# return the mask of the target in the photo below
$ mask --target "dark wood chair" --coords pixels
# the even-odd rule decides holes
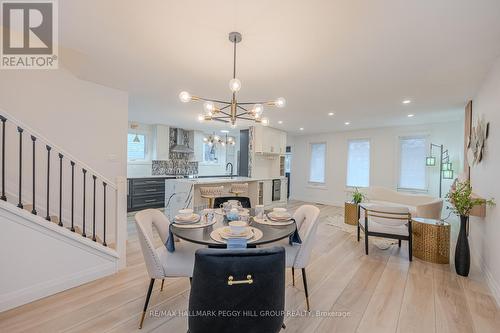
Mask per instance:
[[[357,240],[360,241],[360,230],[363,230],[365,237],[365,251],[368,256],[368,237],[373,236],[392,239],[397,239],[399,247],[401,247],[401,241],[404,240],[408,241],[409,253],[409,261],[412,261],[412,234],[411,215],[407,207],[403,207],[387,206],[375,204],[360,204],[358,210]]]

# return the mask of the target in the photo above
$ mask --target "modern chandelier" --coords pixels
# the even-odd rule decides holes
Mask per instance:
[[[263,116],[264,106],[274,106],[280,108],[284,107],[286,103],[285,99],[281,97],[273,101],[261,102],[237,102],[236,94],[241,88],[241,81],[236,78],[236,44],[242,41],[242,35],[238,32],[230,32],[229,39],[233,44],[233,77],[229,82],[229,87],[232,93],[231,101],[225,101],[201,97],[192,95],[183,90],[179,95],[179,99],[184,103],[192,101],[204,101],[204,113],[198,116],[198,120],[203,121],[209,121],[213,120],[231,124],[235,128],[237,119],[248,120],[263,124],[266,127],[269,123],[269,119]]]

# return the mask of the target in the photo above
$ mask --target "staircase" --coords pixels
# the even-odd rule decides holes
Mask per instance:
[[[126,219],[126,179],[118,179],[114,183],[71,155],[4,111],[0,109],[0,133],[1,141],[0,164],[0,241],[1,247],[0,264],[8,276],[0,277],[0,297],[0,311],[73,287],[116,272],[125,265]],[[44,275],[44,280],[24,278],[33,274]],[[46,267],[52,267],[53,275],[46,271]],[[36,265],[27,262],[22,266],[22,262],[36,260]],[[28,242],[22,247],[17,245]]]

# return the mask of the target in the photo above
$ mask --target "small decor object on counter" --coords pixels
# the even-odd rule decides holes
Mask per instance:
[[[351,202],[345,202],[345,206],[344,223],[346,224],[353,225],[357,225],[358,221],[358,206],[362,201],[366,199],[366,196],[356,187],[353,193],[352,194],[352,198]]]
[[[451,203],[453,212],[460,217],[460,229],[457,241],[455,253],[455,267],[457,274],[464,276],[468,276],[470,268],[470,250],[467,237],[468,235],[468,227],[470,212],[476,206],[485,204],[491,206],[496,205],[493,199],[474,198],[472,194],[472,188],[469,181],[459,182],[457,179],[452,186],[450,191],[446,196],[447,200]]]

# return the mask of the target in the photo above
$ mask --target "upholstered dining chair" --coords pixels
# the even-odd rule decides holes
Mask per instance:
[[[359,217],[357,228],[357,240],[360,241],[360,230],[364,230],[365,242],[365,252],[368,256],[368,237],[373,236],[393,239],[397,239],[399,247],[401,247],[401,240],[408,240],[409,254],[409,261],[412,261],[412,234],[411,215],[407,207],[391,206],[372,204],[361,204],[359,208]]]
[[[150,281],[139,327],[141,330],[143,323],[155,280],[162,279],[161,292],[163,289],[163,283],[165,278],[170,277],[192,277],[194,262],[195,251],[203,246],[183,241],[176,244],[174,253],[167,251],[165,244],[168,237],[170,223],[167,217],[160,211],[156,209],[147,209],[136,213],[135,218],[139,241],[144,258]],[[160,237],[163,244],[155,248],[153,240],[153,226],[155,227]]]
[[[283,246],[286,252],[286,267],[291,268],[292,274],[292,282],[295,287],[295,269],[301,269],[306,301],[307,312],[310,310],[309,295],[306,274],[306,268],[309,262],[316,238],[316,234],[319,220],[320,209],[312,205],[301,205],[295,212],[293,216],[296,222],[299,235],[303,243],[299,244],[294,243],[290,246],[288,239],[277,243]]]
[[[243,208],[251,208],[251,203],[250,198],[246,197],[236,196],[226,196],[224,197],[219,197],[215,198],[214,204],[213,208],[219,208],[221,204],[228,201],[229,200],[236,200],[240,202]]]
[[[188,319],[188,333],[213,332],[223,333],[228,332],[248,333],[253,332],[278,332],[283,327],[285,299],[285,251],[281,246],[255,249],[203,249],[196,251],[194,270],[189,300],[189,311],[190,315]]]

